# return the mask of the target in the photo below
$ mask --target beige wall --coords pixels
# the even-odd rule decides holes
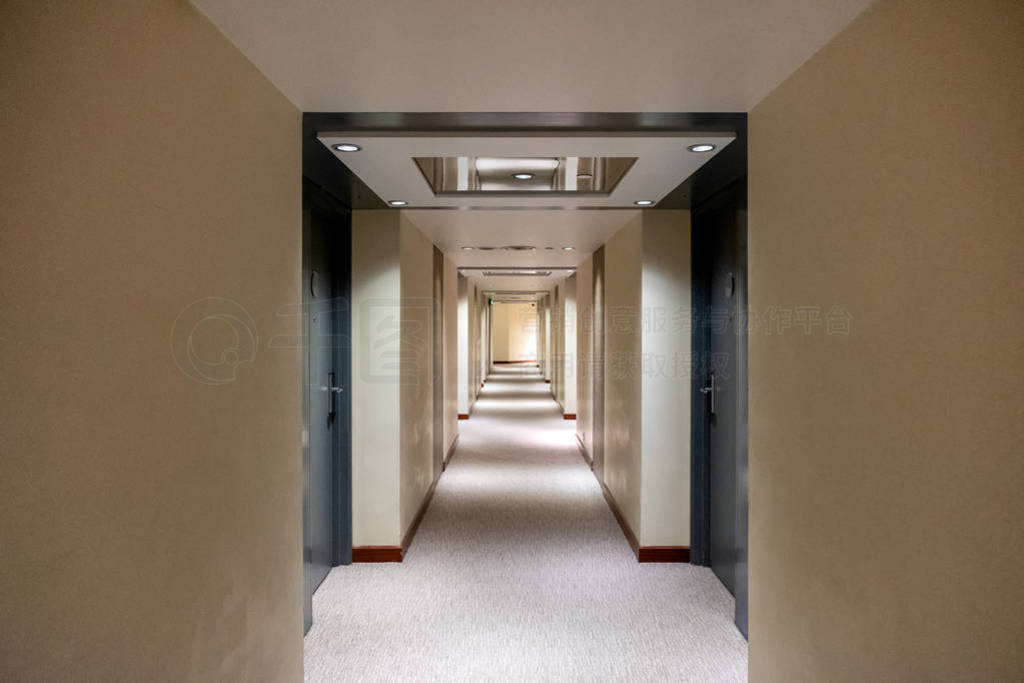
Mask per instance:
[[[445,256],[444,260],[442,309],[444,322],[444,357],[445,361],[444,372],[444,437],[445,457],[457,435],[457,419],[459,386],[458,382],[460,357],[458,348],[459,320],[458,273],[454,261],[449,257]]]
[[[397,545],[401,536],[399,479],[400,475],[401,422],[398,354],[401,348],[401,337],[392,337],[401,321],[400,212],[389,210],[353,211],[352,220],[352,422],[353,542],[354,546],[373,545]]]
[[[690,325],[679,324],[680,314],[688,318],[691,308],[690,218],[688,211],[659,210],[642,212],[642,309],[637,321],[642,326],[641,393],[643,398],[641,424],[642,442],[642,524],[639,535],[640,544],[650,546],[688,546],[690,541],[691,460],[690,455],[690,388],[688,359],[692,346]]]
[[[850,315],[849,334],[827,334],[825,328],[750,336],[750,671],[752,680],[1019,680],[1024,672],[1023,496],[1024,350],[1019,285],[1024,268],[1024,108],[1024,3],[977,0],[969,3],[882,0],[759,104],[750,117],[749,269],[751,308],[756,314],[772,307],[840,307]]]
[[[528,303],[496,303],[492,307],[491,347],[494,361],[529,360],[537,358],[537,336],[534,321],[536,317],[536,307]]]
[[[576,325],[577,334],[576,355],[577,411],[576,430],[590,458],[593,442],[592,432],[593,418],[592,413],[593,387],[592,364],[593,322],[593,257],[589,254],[578,266],[576,277],[577,312]]]
[[[470,287],[466,278],[461,275],[457,276],[458,315],[457,328],[457,371],[458,375],[457,404],[458,413],[465,415],[469,414],[471,392],[470,385],[471,350],[470,345]]]
[[[269,347],[270,338],[294,339],[300,334],[299,317],[278,317],[280,308],[301,302],[300,114],[214,29],[185,2],[2,3],[0,57],[0,680],[298,680],[302,675],[302,464],[301,463],[300,349]],[[185,353],[183,335],[193,330],[202,359],[215,363],[234,342],[216,325],[200,324],[199,309],[190,305],[210,296],[237,302],[214,302],[203,313],[239,315],[256,337],[252,362],[237,366],[233,381],[208,384],[185,373],[195,371]],[[232,380],[225,367],[205,368],[207,381]]]
[[[552,340],[552,393],[560,408],[564,411],[564,401],[565,397],[564,384],[565,350],[564,346],[565,292],[565,281],[563,280],[554,287],[554,293],[552,315],[552,328],[551,332]]]
[[[562,365],[562,387],[563,397],[562,406],[565,413],[574,414],[577,410],[576,356],[577,347],[576,330],[577,302],[577,276],[573,275],[564,281],[565,300],[563,322],[563,347],[564,361]]]
[[[531,360],[536,358],[536,328],[534,322],[536,318],[536,307],[528,303],[519,303],[515,304],[508,304],[508,350],[509,356],[506,360]],[[493,360],[500,360],[496,355]]]
[[[432,300],[433,274],[433,244],[402,212],[390,210],[353,211],[352,278],[353,320],[353,415],[352,437],[353,483],[353,545],[399,545],[433,481]]]
[[[400,491],[401,531],[404,536],[434,480],[433,451],[433,270],[434,257],[432,242],[402,212],[400,221],[401,309],[402,316],[400,402]]]
[[[639,534],[641,527],[641,377],[637,365],[641,352],[641,329],[636,320],[641,303],[642,218],[639,214],[607,241],[605,251],[605,289],[606,315],[605,354],[605,418],[604,481],[634,534]]]
[[[508,304],[496,303],[493,310],[491,329],[491,347],[493,358],[499,361],[505,361],[509,360],[509,312]]]

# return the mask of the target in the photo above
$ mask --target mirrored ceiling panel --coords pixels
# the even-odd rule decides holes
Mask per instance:
[[[551,194],[605,196],[611,193],[637,160],[637,157],[573,156],[554,157],[495,157],[446,156],[442,157],[414,157],[413,159],[435,196],[484,195],[547,195]]]

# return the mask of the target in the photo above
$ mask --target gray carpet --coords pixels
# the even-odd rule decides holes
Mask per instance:
[[[460,422],[460,442],[403,564],[356,564],[333,569],[314,597],[314,625],[305,640],[305,673],[307,681],[620,680],[695,681],[735,681],[747,679],[747,644],[732,624],[733,599],[708,569],[682,564],[638,564],[575,444],[574,423],[563,419],[535,368],[496,368],[469,420]]]

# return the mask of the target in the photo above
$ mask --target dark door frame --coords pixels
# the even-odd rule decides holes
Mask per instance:
[[[308,179],[303,178],[302,303],[301,307],[302,343],[302,376],[301,380],[303,423],[307,435],[311,426],[309,399],[310,354],[306,336],[310,327],[310,308],[305,302],[311,275],[311,233],[313,220],[329,224],[331,228],[330,254],[332,258],[333,290],[338,294],[332,301],[335,325],[332,331],[334,360],[339,386],[343,388],[337,399],[332,442],[332,540],[331,559],[333,566],[351,564],[352,558],[351,402],[351,259],[350,255],[351,233],[351,211]],[[311,541],[308,521],[310,501],[310,456],[307,436],[302,446],[303,480],[303,552],[308,554]],[[304,602],[303,606],[304,632],[308,631],[312,621],[308,584],[309,557],[304,557]]]
[[[737,277],[737,308],[741,313],[740,326],[746,326],[747,294],[746,259],[747,188],[746,177],[741,177],[691,212],[692,326],[691,421],[691,537],[690,563],[704,566],[711,566],[711,460],[710,417],[707,409],[708,397],[701,391],[706,383],[711,360],[710,288],[712,262],[705,218],[725,212],[730,213],[740,234],[738,255],[743,272]],[[747,464],[748,460],[748,361],[747,334],[743,331],[737,345],[734,367],[737,374],[737,386],[742,388],[737,397],[736,416],[737,420],[736,435],[737,500],[736,529],[737,538],[748,538]],[[736,625],[747,636],[748,586],[747,582],[748,544],[743,543],[737,558],[736,599]]]

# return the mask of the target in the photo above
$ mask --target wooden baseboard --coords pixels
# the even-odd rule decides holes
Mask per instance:
[[[643,563],[688,563],[690,558],[690,548],[687,546],[640,546],[637,552],[638,562]]]
[[[469,416],[468,412],[467,414],[461,414],[461,413],[457,415],[459,421],[460,420],[468,420],[470,416]]]
[[[635,535],[629,526],[624,516],[619,509],[610,491],[604,483],[599,481],[602,492],[614,516],[625,536],[627,541],[637,558],[638,563],[688,563],[690,556],[690,548],[686,546],[640,546]],[[582,450],[582,441],[580,443]]]
[[[537,361],[533,360],[496,360],[491,362],[495,365],[520,364],[525,364],[538,365]]]
[[[400,546],[355,546],[352,551],[352,561],[355,563],[385,563],[402,562],[404,553]]]
[[[401,563],[411,544],[435,492],[438,479],[434,481],[426,494],[422,503],[407,531],[400,546],[353,546],[352,560],[355,563]],[[458,441],[457,436],[449,452],[453,452]]]
[[[576,420],[578,416],[574,413],[566,413],[564,414],[563,415],[563,419],[566,420]]]

